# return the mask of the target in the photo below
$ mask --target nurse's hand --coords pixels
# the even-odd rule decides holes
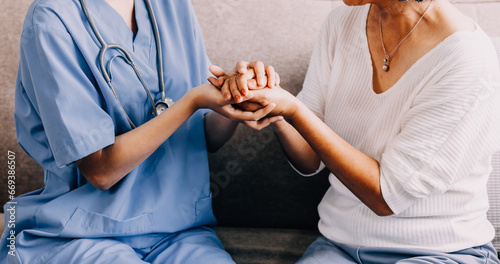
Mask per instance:
[[[280,84],[280,79],[278,74],[277,74],[272,66],[264,66],[263,62],[257,61],[251,62],[249,63],[245,61],[239,61],[234,69],[227,74],[226,74],[222,68],[212,65],[209,69],[216,78],[212,77],[208,79],[214,86],[219,87],[226,100],[234,99],[238,104],[249,99],[248,95],[249,90],[253,90],[267,88],[272,88]]]
[[[204,84],[193,89],[189,92],[194,93],[193,98],[195,109],[208,108],[234,121],[243,123],[255,129],[261,129],[267,126],[271,123],[284,119],[281,117],[275,116],[268,118],[265,117],[277,106],[273,103],[265,104],[260,104],[260,107],[250,110],[244,110],[236,107],[233,104],[237,103],[233,100],[226,100],[221,94],[219,89],[209,84]],[[252,96],[252,92],[247,94],[249,100]]]

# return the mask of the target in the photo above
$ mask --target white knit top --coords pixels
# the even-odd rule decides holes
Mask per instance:
[[[495,231],[487,219],[488,201],[486,184],[491,170],[491,154],[500,150],[500,72],[497,57],[491,41],[479,27],[473,32],[459,32],[450,36],[414,64],[395,85],[384,93],[376,94],[372,87],[372,64],[366,37],[366,21],[370,5],[358,7],[340,7],[332,11],[322,28],[313,53],[303,89],[298,96],[304,103],[334,131],[359,150],[380,162],[381,186],[384,198],[395,214],[387,217],[379,217],[360,201],[332,174],[329,178],[331,185],[319,206],[320,221],[319,230],[325,237],[340,243],[363,246],[419,248],[450,252],[487,243],[493,239]]]

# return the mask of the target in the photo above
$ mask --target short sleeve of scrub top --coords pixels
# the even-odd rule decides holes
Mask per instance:
[[[35,128],[31,128],[32,133],[42,133],[42,131],[33,131],[33,129],[42,130],[47,137],[47,143],[58,167],[63,166],[82,158],[107,146],[114,143],[114,128],[112,119],[100,106],[100,98],[94,86],[90,70],[86,65],[71,37],[67,32],[48,26],[40,25],[29,29],[22,35],[20,73],[20,78],[24,87],[22,99],[17,101],[16,113],[18,130],[29,129],[31,124],[38,121],[32,114],[35,110],[40,119],[41,124]],[[19,140],[23,141],[25,135],[19,133]],[[31,153],[29,144],[23,146]],[[32,107],[29,102],[33,102]]]

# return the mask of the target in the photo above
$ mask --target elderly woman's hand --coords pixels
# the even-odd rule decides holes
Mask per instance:
[[[252,97],[250,90],[253,90],[266,88],[271,88],[279,85],[280,80],[278,75],[272,66],[266,66],[261,62],[257,61],[251,62],[239,61],[236,66],[236,67],[227,74],[220,67],[213,65],[209,69],[215,77],[210,77],[208,80],[215,86],[220,88],[225,99],[229,101],[233,98],[238,103],[244,102]]]
[[[291,119],[294,115],[299,107],[303,105],[294,95],[279,86],[277,86],[271,89],[269,88],[264,89],[256,90],[252,92],[252,97],[247,101],[241,104],[239,104],[243,109],[248,110],[256,109],[257,105],[261,107],[265,107],[270,104],[274,104],[276,105],[273,109],[267,116],[282,116],[287,119]]]

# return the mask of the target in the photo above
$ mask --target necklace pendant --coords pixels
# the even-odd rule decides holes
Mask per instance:
[[[382,66],[382,70],[385,72],[389,71],[389,67],[388,63],[389,59],[390,58],[386,57],[384,59],[384,65]]]
[[[389,69],[389,64],[390,58],[398,49],[403,43],[411,34],[419,24],[422,20],[427,12],[432,6],[434,0],[431,0],[429,4],[420,18],[417,22],[409,32],[399,43],[394,49],[393,51],[388,54],[387,55],[386,49],[384,43],[382,28],[382,23],[381,14],[379,14],[380,35],[382,48],[385,56],[384,61],[384,66],[383,64],[382,69],[384,72],[388,72],[390,68]]]

